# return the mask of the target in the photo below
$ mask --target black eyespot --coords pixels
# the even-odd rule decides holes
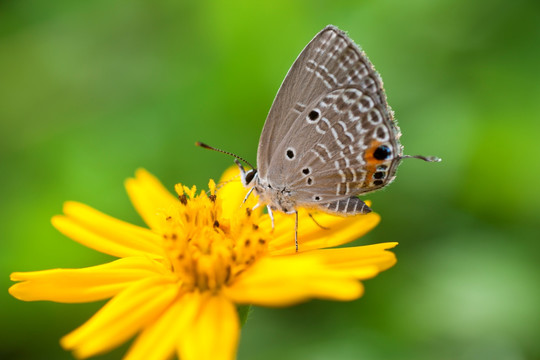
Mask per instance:
[[[385,175],[383,172],[376,172],[373,174],[373,178],[378,179],[383,179]]]
[[[313,180],[310,176],[307,180],[307,184],[310,185],[312,185],[313,181]]]
[[[321,199],[320,196],[315,196],[314,199],[315,201],[319,201]]]
[[[384,184],[383,183],[383,181],[381,180],[376,180],[372,183],[377,186]]]
[[[380,145],[382,146],[377,147],[373,154],[374,158],[378,160],[385,160],[389,158],[391,154],[391,151],[389,147],[385,145]]]
[[[310,169],[308,168],[304,168],[302,171],[303,174],[308,175],[310,174]]]
[[[309,119],[312,120],[316,120],[319,116],[320,115],[318,111],[314,110],[312,110],[308,115]]]
[[[292,149],[288,149],[286,152],[286,156],[290,159],[293,159],[295,155],[293,150]]]

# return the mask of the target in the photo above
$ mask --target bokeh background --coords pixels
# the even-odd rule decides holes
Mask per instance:
[[[540,2],[533,0],[483,0],[259,1],[68,1],[6,0],[0,2],[0,250],[0,359],[69,359],[73,357],[58,346],[58,339],[90,317],[103,303],[68,305],[42,302],[22,303],[8,296],[10,271],[89,266],[108,261],[108,257],[83,247],[54,231],[49,219],[60,212],[64,200],[78,200],[121,219],[143,225],[123,190],[123,181],[141,166],[156,174],[170,190],[177,181],[203,187],[233,162],[231,158],[193,147],[197,139],[236,153],[255,162],[259,135],[273,98],[290,65],[307,42],[328,23],[341,27],[365,50],[384,79],[388,97],[404,133],[402,141],[408,154],[438,155],[444,159],[439,165],[410,160],[402,164],[395,184],[369,197],[382,217],[382,224],[357,244],[399,240],[397,266],[366,283],[367,292],[361,300],[345,303],[314,301],[287,309],[255,309],[243,331],[238,359],[391,359],[506,360],[540,359],[540,150]],[[126,351],[124,347],[98,359],[117,359]]]

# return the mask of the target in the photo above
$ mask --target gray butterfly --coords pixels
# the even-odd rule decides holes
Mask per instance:
[[[334,26],[329,25],[316,35],[300,54],[292,66],[279,89],[264,126],[259,143],[257,159],[258,168],[246,171],[237,159],[244,186],[250,189],[247,196],[253,191],[259,196],[259,204],[266,204],[273,223],[272,210],[296,215],[296,230],[298,225],[298,208],[302,207],[340,215],[368,214],[372,210],[356,196],[380,189],[394,180],[398,165],[403,158],[414,157],[429,161],[441,161],[435,157],[411,156],[403,155],[403,148],[399,141],[401,134],[386,99],[381,78],[367,57],[345,33]],[[298,252],[297,231],[295,231],[295,245]]]

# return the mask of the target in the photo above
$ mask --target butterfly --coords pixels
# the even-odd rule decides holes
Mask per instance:
[[[345,33],[334,26],[329,25],[319,32],[302,51],[288,72],[277,94],[265,123],[260,137],[257,156],[257,167],[246,171],[235,155],[240,170],[243,185],[249,189],[246,199],[252,192],[259,196],[259,204],[266,204],[273,224],[273,210],[296,215],[295,247],[298,252],[298,208],[306,208],[344,216],[370,213],[371,209],[357,196],[383,188],[395,179],[397,168],[403,158],[417,158],[430,162],[440,162],[438,157],[411,156],[403,155],[403,147],[399,141],[401,133],[386,99],[382,80],[365,54]],[[198,142],[201,147],[212,147]]]

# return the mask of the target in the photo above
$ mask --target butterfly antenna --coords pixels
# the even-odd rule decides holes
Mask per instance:
[[[442,159],[438,157],[434,156],[429,156],[413,155],[415,156],[407,155],[404,155],[400,156],[401,159],[406,158],[414,158],[423,160],[427,162],[441,162]]]
[[[253,169],[255,169],[256,168],[252,165],[246,160],[241,157],[234,154],[230,152],[215,148],[204,143],[198,141],[194,144],[197,146],[207,149],[219,152],[225,154],[229,155],[237,159],[242,161]]]

